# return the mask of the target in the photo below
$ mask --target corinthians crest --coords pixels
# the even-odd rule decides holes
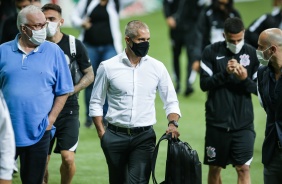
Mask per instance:
[[[239,56],[240,60],[240,64],[245,67],[249,65],[250,63],[250,59],[249,58],[250,56],[246,54],[241,55]]]
[[[216,157],[216,155],[215,148],[210,146],[208,147],[206,147],[207,156],[210,158],[212,158]]]

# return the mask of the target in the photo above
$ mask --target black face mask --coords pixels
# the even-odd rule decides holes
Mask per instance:
[[[133,45],[132,45],[131,49],[135,54],[135,55],[139,57],[143,57],[147,55],[149,48],[149,42],[145,41],[146,42],[136,43],[132,41]]]

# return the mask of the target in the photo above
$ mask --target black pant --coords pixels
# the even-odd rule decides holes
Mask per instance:
[[[22,184],[42,184],[46,163],[51,136],[51,131],[46,131],[40,141],[33,145],[24,147],[17,147],[16,150],[16,159],[19,155],[20,159],[20,175],[22,182]]]
[[[192,49],[190,48],[194,46],[193,45],[191,41],[193,38],[193,33],[192,31],[176,30],[170,30],[170,34],[172,46],[173,56],[173,67],[177,83],[180,83],[181,74],[180,69],[180,56],[183,46],[186,50],[187,63],[186,76],[186,82],[185,82],[187,86],[185,87],[191,87],[191,83],[190,85],[189,80],[191,74],[193,61],[192,62],[191,55]]]
[[[156,136],[153,128],[150,129],[135,135],[128,135],[125,133],[116,132],[112,130],[107,129],[101,141],[101,146],[104,152],[107,161],[109,173],[109,184],[121,184],[125,183],[130,184],[145,184],[149,183],[150,176],[151,170],[151,165],[152,155],[155,147],[156,141]]]
[[[264,184],[281,184],[282,180],[282,149],[279,149],[277,147],[273,155],[271,162],[267,165],[264,166]]]

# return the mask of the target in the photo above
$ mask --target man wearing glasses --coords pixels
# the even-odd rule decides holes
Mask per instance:
[[[45,41],[47,24],[46,19],[40,8],[34,5],[30,5],[20,11],[17,18],[17,26],[20,32],[14,40],[0,45],[0,86],[9,109],[16,140],[16,159],[19,155],[21,168],[20,173],[21,179],[23,184],[37,184],[42,183],[50,141],[55,130],[53,124],[64,105],[70,93],[74,90],[70,72],[63,52],[56,44]]]

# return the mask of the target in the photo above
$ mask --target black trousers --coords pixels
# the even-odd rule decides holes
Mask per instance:
[[[151,170],[151,165],[152,155],[155,147],[156,141],[156,136],[153,128],[150,129],[135,135],[129,135],[125,133],[117,132],[107,129],[104,135],[101,140],[101,146],[105,155],[107,161],[109,174],[109,183],[112,184],[145,184],[149,183],[150,176]]]
[[[264,166],[264,184],[281,184],[282,182],[282,149],[279,149],[277,147],[273,155],[271,162],[267,165]]]
[[[46,131],[40,141],[33,145],[25,147],[17,147],[16,150],[16,159],[19,155],[20,159],[20,175],[22,183],[23,184],[40,184],[42,183],[45,170],[47,157],[51,138],[51,131],[49,130],[50,131]]]
[[[192,60],[191,55],[193,45],[191,41],[192,41],[193,37],[194,36],[193,31],[175,30],[170,30],[171,45],[173,53],[173,65],[174,73],[176,78],[176,82],[179,83],[180,83],[181,76],[180,65],[180,57],[182,49],[183,48],[185,48],[186,52],[187,61],[186,72],[186,82],[185,80],[186,87],[191,87],[191,83],[190,85],[189,80],[191,74],[193,61]]]

